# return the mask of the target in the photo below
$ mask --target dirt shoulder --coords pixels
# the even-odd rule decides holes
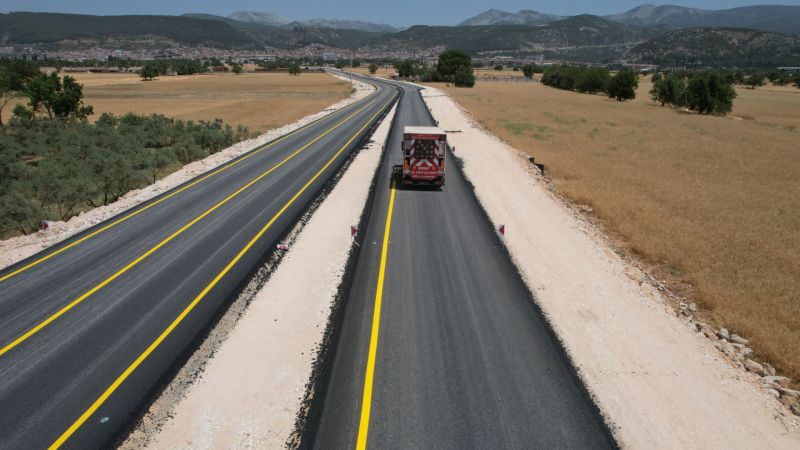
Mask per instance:
[[[800,444],[800,421],[766,392],[755,375],[736,369],[704,336],[694,333],[688,323],[675,317],[674,311],[640,271],[617,255],[600,233],[553,194],[520,153],[487,132],[446,94],[430,87],[422,93],[435,118],[446,131],[483,207],[493,222],[506,225],[504,239],[515,262],[574,363],[621,445],[630,448],[798,448]]]
[[[357,154],[335,186],[299,232],[295,231],[290,247],[266,283],[254,292],[242,294],[251,297],[233,319],[223,319],[223,327],[229,328],[229,333],[214,345],[213,356],[205,361],[190,361],[156,402],[122,447],[181,448],[277,448],[284,446],[293,431],[326,327],[352,244],[349,232],[350,226],[357,225],[369,193],[370,183],[378,166],[395,109],[393,108],[374,133],[371,143]]]

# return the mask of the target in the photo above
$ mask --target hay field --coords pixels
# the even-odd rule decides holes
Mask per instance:
[[[208,120],[219,118],[234,127],[241,124],[248,127],[251,132],[261,132],[294,122],[302,117],[316,112],[346,97],[350,91],[348,84],[323,73],[304,73],[298,76],[281,73],[208,74],[174,77],[160,77],[152,81],[143,81],[135,74],[78,74],[70,74],[84,85],[84,102],[94,107],[94,120],[103,112],[118,114],[133,112],[143,114],[158,113],[179,119]]]
[[[545,165],[546,170],[562,193],[577,203],[592,206],[594,213],[624,249],[650,263],[656,272],[678,286],[692,301],[698,300],[707,319],[752,339],[757,354],[797,380],[800,376],[800,144],[800,89],[786,87],[739,89],[733,113],[727,117],[700,116],[658,106],[648,99],[649,81],[642,80],[635,102],[620,103],[601,96],[568,92],[533,83],[479,83],[472,90],[435,85],[447,91],[492,132]]]

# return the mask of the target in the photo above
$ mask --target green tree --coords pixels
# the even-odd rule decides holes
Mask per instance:
[[[33,114],[44,111],[50,119],[59,119],[64,120],[71,119],[84,120],[93,113],[93,107],[83,104],[82,85],[70,76],[65,76],[62,80],[55,72],[49,75],[40,74],[33,78],[24,86],[23,93],[28,99],[29,113],[21,109],[15,109],[15,114],[24,117],[29,117]]]
[[[605,92],[609,83],[610,75],[606,68],[594,67],[586,69],[579,78],[576,85],[576,89],[578,92],[594,94],[598,92]]]
[[[522,67],[522,70],[525,78],[529,78],[529,79],[533,78],[534,72],[534,66],[532,65],[526,65]]]
[[[630,70],[625,69],[620,71],[609,80],[607,92],[609,98],[613,98],[619,101],[629,100],[635,98],[635,90],[638,86],[638,78],[637,74]]]
[[[657,81],[650,92],[653,100],[660,102],[662,107],[668,104],[678,106],[683,106],[685,102],[685,82],[680,78],[674,75],[670,75]]]
[[[465,51],[458,49],[451,49],[440,54],[437,62],[436,70],[445,81],[455,82],[456,73],[461,70],[462,75],[468,71],[472,75],[472,61],[470,57]]]
[[[157,67],[153,65],[148,64],[143,67],[140,72],[140,76],[143,80],[148,81],[155,79],[159,74]]]
[[[25,194],[28,190],[26,189],[20,189],[0,196],[0,231],[5,231],[14,230],[24,234],[28,234],[37,231],[41,222],[44,218],[43,212],[36,200]]]
[[[24,60],[13,60],[0,66],[0,128],[3,128],[2,113],[3,109],[13,100],[20,96],[27,82],[39,73],[36,66]]]
[[[241,74],[243,69],[242,65],[238,63],[234,63],[232,66],[232,70],[235,75],[237,75]]]
[[[501,71],[503,70],[503,66],[502,64],[498,64],[494,66],[494,70],[497,71]]]
[[[663,78],[660,72],[654,72],[652,76],[651,77],[651,82],[654,83],[654,84],[663,79]]]
[[[757,87],[763,86],[766,83],[764,82],[765,74],[756,72],[749,75],[745,80],[745,85],[754,90]]]
[[[374,61],[370,63],[369,68],[369,72],[370,74],[374,74],[376,73],[378,69],[378,66]]]
[[[301,68],[299,64],[295,62],[290,65],[288,70],[290,75],[299,75],[301,72]]]
[[[732,110],[733,104],[733,99],[737,96],[731,83],[727,82],[719,73],[713,72],[701,72],[695,73],[689,81],[686,90],[686,104],[692,110],[704,114],[726,114]]]
[[[90,182],[90,175],[86,167],[78,159],[66,152],[62,152],[55,157],[47,159],[41,162],[36,181],[37,195],[41,202],[43,207],[55,209],[59,220],[64,220],[71,216],[76,207],[81,204],[87,199],[92,188]]]
[[[471,66],[467,66],[465,67],[460,67],[456,72],[454,76],[454,82],[455,86],[460,87],[473,87],[475,83],[475,78]]]
[[[412,59],[407,59],[403,61],[395,64],[395,67],[398,72],[398,76],[402,78],[408,78],[413,77],[419,74],[419,69],[417,65]]]

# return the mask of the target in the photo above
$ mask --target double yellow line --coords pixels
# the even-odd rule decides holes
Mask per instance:
[[[63,445],[97,410],[175,329],[234,266],[255,244],[274,223],[334,162],[342,153],[395,98],[391,98],[346,142],[308,182],[287,201],[283,206],[251,239],[237,254],[167,327],[114,381],[86,410],[78,419],[51,444],[50,449],[56,449]],[[386,245],[384,242],[384,254]]]
[[[50,324],[95,293],[134,267],[207,216],[231,200],[280,167],[300,153],[348,121],[375,102],[375,100],[371,100],[365,105],[341,121],[301,147],[274,166],[256,177],[249,182],[208,209],[159,242],[144,253],[118,270],[101,282],[71,301],[54,313],[0,349],[0,356],[4,355]]]
[[[352,103],[352,104],[331,113],[295,130],[248,153],[244,156],[198,178],[176,190],[139,209],[128,214],[90,233],[71,243],[60,248],[0,277],[0,283],[58,255],[117,225],[126,221],[159,204],[179,194],[209,178],[219,173],[229,169],[273,146],[310,127],[334,115],[342,112],[350,108],[358,103]]]

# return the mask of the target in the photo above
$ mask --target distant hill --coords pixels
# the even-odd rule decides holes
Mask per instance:
[[[545,14],[530,10],[521,10],[516,14],[496,9],[491,9],[473,17],[467,19],[458,24],[458,26],[477,26],[500,25],[540,25],[563,19],[564,17],[555,15]]]
[[[694,27],[730,27],[747,28],[794,34],[800,34],[800,6],[761,5],[741,7],[723,10],[707,10],[669,5],[658,5],[645,4],[624,13],[605,17],[616,22],[645,27],[663,25],[679,28]]]
[[[213,21],[192,17],[139,15],[119,16],[100,16],[48,13],[14,12],[0,15],[0,43],[31,44],[35,43],[54,44],[65,41],[90,40],[98,42],[127,40],[147,37],[167,39],[187,45],[207,45],[229,47],[248,47],[254,45],[252,38],[245,33],[221,21]]]
[[[206,46],[228,49],[274,48],[291,50],[310,45],[323,45],[335,48],[350,49],[362,46],[381,34],[354,30],[342,30],[298,24],[294,26],[277,27],[257,22],[238,21],[230,18],[206,14],[189,14],[182,16],[98,16],[48,13],[9,13],[0,15],[0,45],[42,45],[49,49],[68,48],[72,49],[103,45],[129,49],[144,46],[163,46],[163,42],[174,42],[189,46]]]
[[[539,26],[517,25],[500,25],[457,27],[431,26],[415,26],[397,33],[382,36],[370,42],[370,46],[381,51],[390,48],[401,49],[413,52],[441,48],[450,48],[457,47],[474,54],[501,54],[505,52],[517,52],[542,53],[549,57],[570,59],[575,58],[591,62],[608,60],[621,57],[626,50],[645,41],[653,32],[643,28],[616,23],[597,16],[581,15]]]
[[[377,24],[372,22],[356,20],[328,19],[312,19],[306,22],[311,26],[338,29],[354,30],[377,33],[392,33],[399,30],[387,24]]]
[[[670,65],[715,65],[752,67],[782,65],[796,65],[800,58],[800,36],[795,35],[737,28],[686,28],[667,33],[631,49],[630,55],[633,59],[646,62]]]
[[[306,21],[293,21],[268,12],[244,11],[239,11],[228,16],[228,19],[232,19],[240,22],[255,23],[276,27],[282,27],[293,28],[299,26],[308,26],[325,28],[353,30],[378,33],[389,33],[397,31],[397,29],[386,24],[377,24],[372,22],[357,20],[335,19],[327,19],[319,18]]]
[[[240,11],[227,16],[231,19],[244,22],[253,22],[273,26],[284,26],[292,22],[289,20],[271,13],[251,11]]]

